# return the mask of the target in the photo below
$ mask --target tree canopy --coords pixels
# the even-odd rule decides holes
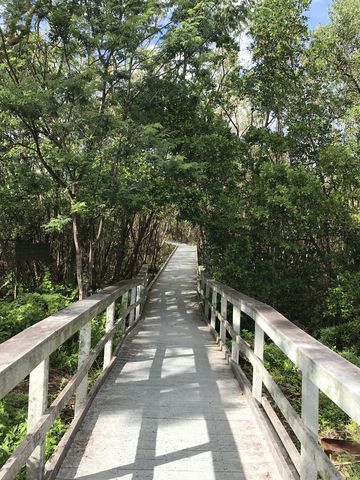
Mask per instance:
[[[310,0],[0,0],[0,341],[61,308],[111,282],[134,276],[145,262],[157,269],[165,238],[197,243],[200,259],[214,278],[277,308],[292,321],[360,367],[360,0],[334,0],[328,24],[309,31],[306,15]],[[25,408],[17,409],[0,403],[0,416],[13,427],[8,436],[0,427],[0,464],[26,431]],[[290,379],[300,380],[297,373],[272,345],[265,347],[276,378],[286,372],[282,387],[287,390]],[[43,246],[50,249],[49,261],[16,261],[17,246]],[[343,414],[328,404],[320,422],[352,428]],[[53,361],[64,370],[77,367],[73,343]]]
[[[81,297],[108,281],[133,275],[144,261],[153,262],[165,237],[174,235],[182,221],[189,221],[203,261],[216,277],[247,293],[269,302],[314,334],[359,318],[359,180],[359,140],[360,76],[359,33],[360,1],[334,0],[329,23],[309,32],[306,17],[309,0],[214,1],[172,0],[123,1],[71,0],[53,2],[46,0],[13,0],[2,2],[0,76],[1,180],[0,184],[1,264],[4,286],[14,277],[14,241],[50,242],[52,258],[50,270],[55,282],[76,283]],[[43,265],[30,262],[17,270],[17,278],[35,288],[43,275]]]

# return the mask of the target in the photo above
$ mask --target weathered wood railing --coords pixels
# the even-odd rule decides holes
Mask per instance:
[[[322,479],[343,479],[340,474],[325,454],[318,442],[319,391],[323,392],[356,422],[360,425],[360,369],[326,347],[296,326],[273,308],[212,279],[199,267],[198,293],[203,302],[205,319],[210,323],[210,327],[225,349],[226,331],[231,336],[231,362],[234,369],[244,376],[239,367],[239,355],[251,363],[253,368],[252,397],[263,407],[284,445],[302,480],[316,480],[319,474]],[[263,364],[264,344],[264,333],[274,342],[300,370],[302,375],[302,413],[300,417],[275,382]],[[263,394],[264,385],[301,444],[300,454],[267,399]],[[254,349],[241,337],[241,315],[242,311],[255,322]],[[228,302],[233,306],[232,323],[227,320]],[[221,295],[221,307],[218,311],[218,295]],[[220,321],[219,331],[216,330],[216,318]]]
[[[113,338],[116,332],[123,327],[125,336],[140,315],[149,290],[148,277],[148,266],[143,266],[137,278],[120,282],[68,307],[61,311],[39,322],[0,345],[0,400],[29,375],[29,390],[27,436],[0,470],[0,480],[12,480],[26,463],[27,469],[27,479],[32,480],[40,480],[44,475],[44,454],[46,434],[62,410],[68,403],[75,392],[76,397],[74,423],[82,416],[88,400],[88,371],[103,350],[103,376],[113,361]],[[47,409],[48,400],[49,356],[67,340],[79,331],[78,371]],[[93,349],[91,349],[91,334],[92,320],[106,310],[105,334]],[[115,303],[119,299],[122,303],[122,312],[120,319],[115,319]],[[125,326],[127,317],[129,325]]]

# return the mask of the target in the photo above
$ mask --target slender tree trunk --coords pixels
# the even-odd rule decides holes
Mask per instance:
[[[95,286],[94,281],[94,273],[95,255],[96,249],[102,234],[103,228],[103,219],[104,218],[100,217],[99,223],[96,235],[94,241],[90,241],[89,249],[88,262],[88,282],[90,289],[94,289]]]
[[[129,225],[130,219],[125,218],[122,225],[121,229],[120,244],[116,251],[116,255],[115,266],[112,277],[113,281],[118,280],[121,276],[122,271],[123,273],[123,265],[125,257],[126,251],[126,245],[127,239],[129,232]]]
[[[154,212],[151,212],[147,218],[145,217],[144,221],[139,225],[138,231],[138,235],[131,255],[127,264],[126,275],[132,276],[135,270],[141,245],[151,222],[154,216]]]
[[[79,300],[82,300],[86,295],[83,274],[82,250],[79,234],[79,215],[76,213],[72,213],[72,221],[73,239],[75,248],[76,258],[76,275],[79,294]]]

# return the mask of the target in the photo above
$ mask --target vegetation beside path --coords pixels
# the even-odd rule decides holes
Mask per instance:
[[[198,243],[201,261],[214,278],[275,307],[293,322],[358,366],[360,354],[360,39],[360,0],[333,0],[328,24],[309,31],[306,16],[311,0],[225,0],[196,0],[96,1],[0,0],[0,337],[1,341],[70,302],[117,280],[133,276],[143,263],[157,265],[165,237]],[[1,402],[3,459],[24,433],[25,387],[20,386],[8,409]],[[320,424],[324,433],[359,439],[359,430],[330,405],[323,405]],[[278,380],[296,405],[297,395],[296,371],[269,346],[269,364]],[[54,369],[66,377],[76,363],[71,343],[54,358]],[[6,437],[4,424],[15,430]]]

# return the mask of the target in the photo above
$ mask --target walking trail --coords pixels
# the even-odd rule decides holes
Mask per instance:
[[[197,257],[196,247],[180,245],[153,287],[141,321],[129,336],[115,365],[96,397],[58,473],[58,480],[109,480],[113,479],[132,480],[276,480],[280,478],[273,459],[245,397],[242,393],[224,356],[215,342],[197,309],[196,285]]]

